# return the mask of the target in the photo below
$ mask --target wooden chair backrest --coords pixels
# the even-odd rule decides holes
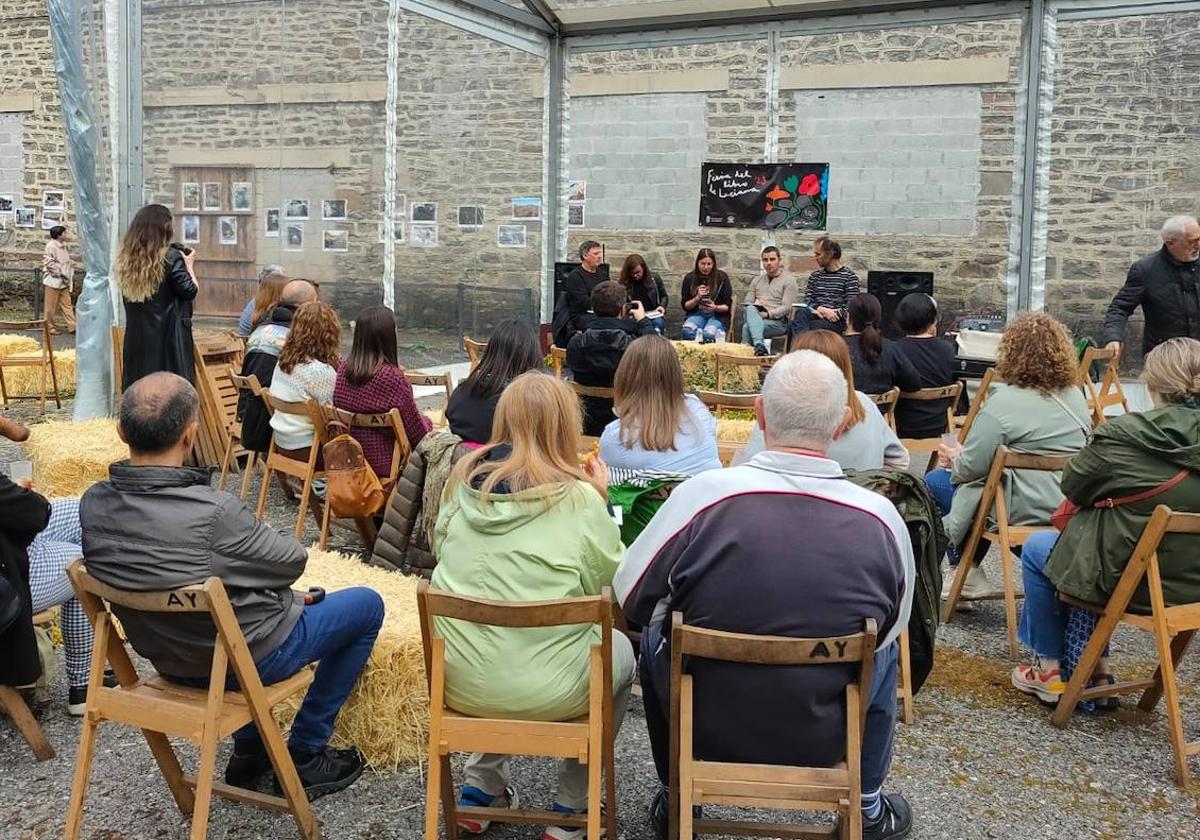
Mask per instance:
[[[925,388],[912,392],[900,392],[899,400],[929,401],[936,400],[947,400],[947,430],[953,429],[954,412],[964,388],[963,381],[958,381],[951,385],[931,388]]]
[[[571,386],[578,396],[606,399],[610,400],[614,399],[614,389],[611,387],[589,386],[582,385],[574,381],[570,381]]]
[[[696,395],[715,415],[719,416],[725,411],[754,411],[755,402],[759,394],[755,393],[736,394],[711,391],[696,391]]]
[[[393,447],[388,476],[378,476],[385,487],[394,485],[411,454],[411,447],[398,409],[394,408],[384,413],[358,413],[336,408],[331,405],[326,405],[321,408],[323,425],[327,427],[330,423],[339,422],[352,429],[391,429],[393,436]]]
[[[453,378],[449,372],[441,374],[430,374],[419,371],[405,371],[405,377],[412,386],[443,387],[445,391],[448,403],[453,391]]]
[[[1079,384],[1083,388],[1088,407],[1092,412],[1094,425],[1099,425],[1105,422],[1105,408],[1116,405],[1122,405],[1128,412],[1128,407],[1119,378],[1120,349],[1109,349],[1090,346],[1084,350],[1078,371]],[[1105,369],[1098,384],[1092,381],[1091,370],[1094,364],[1101,361],[1106,362]]]
[[[263,389],[256,375],[243,376],[236,374],[231,374],[231,380],[238,391],[247,390],[254,396],[260,398],[262,397]]]
[[[463,341],[464,347],[468,355],[471,370],[473,371],[479,364],[483,353],[487,347],[487,342],[482,342],[474,340],[467,336],[463,336]]]
[[[968,409],[958,435],[959,443],[964,443],[984,403],[990,395],[991,385],[1003,383],[993,367],[988,367],[981,378],[978,390]]]
[[[314,443],[318,445],[324,442],[324,429],[325,421],[320,407],[315,400],[309,399],[303,402],[290,402],[281,400],[272,395],[269,388],[261,388],[261,395],[272,414],[276,412],[294,416],[307,418],[314,425]]]
[[[0,357],[0,363],[6,359],[43,360],[53,360],[53,348],[51,339],[50,322],[45,319],[28,321],[0,321],[0,331],[7,332],[20,332],[39,331],[42,335],[37,339],[40,346],[36,355],[17,354],[7,357]]]
[[[1007,523],[1007,511],[1005,497],[1003,490],[1003,479],[1005,471],[1009,469],[1018,470],[1061,472],[1076,453],[1063,453],[1043,454],[1019,452],[1002,445],[996,449],[973,525],[981,530],[989,514],[995,509],[997,519]]]
[[[729,368],[746,367],[756,368],[762,371],[767,371],[779,359],[779,355],[755,356],[745,356],[716,352],[714,358],[716,391],[724,393],[725,389],[724,385],[725,369]]]
[[[889,427],[894,431],[896,427],[895,422],[895,409],[900,395],[900,391],[898,387],[895,387],[884,393],[868,395],[869,399],[877,406],[883,409],[883,414]]]
[[[562,379],[563,371],[566,365],[566,349],[553,344],[550,349],[550,353],[552,360],[552,366],[555,372],[555,375]]]

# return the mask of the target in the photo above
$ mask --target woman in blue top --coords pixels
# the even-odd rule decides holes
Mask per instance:
[[[714,419],[702,402],[693,395],[685,395],[682,369],[677,354],[669,341],[661,336],[649,335],[637,339],[629,345],[621,359],[614,378],[614,411],[618,419],[608,424],[601,435],[600,456],[610,468],[690,476],[706,470],[720,468]]]

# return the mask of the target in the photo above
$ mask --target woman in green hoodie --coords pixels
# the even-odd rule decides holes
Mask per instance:
[[[1062,474],[1062,492],[1080,508],[1062,534],[1038,533],[1024,545],[1022,556],[1025,597],[1019,637],[1034,652],[1034,664],[1017,666],[1011,675],[1014,688],[1055,704],[1065,687],[1060,668],[1064,653],[1068,611],[1056,596],[1060,592],[1101,607],[1108,601],[1154,508],[1161,503],[1181,512],[1200,512],[1200,342],[1190,338],[1173,338],[1159,345],[1146,357],[1143,377],[1155,406],[1151,411],[1114,417],[1097,428],[1091,442],[1073,458]],[[1200,601],[1200,567],[1194,538],[1184,535],[1167,535],[1158,550],[1166,606]],[[1149,597],[1144,582],[1130,603],[1130,612],[1150,614]],[[1149,491],[1158,491],[1150,498],[1111,507],[1098,507],[1096,503]],[[1103,659],[1091,681],[1111,682],[1107,662]]]
[[[581,467],[581,415],[578,399],[565,382],[539,372],[528,372],[514,379],[499,398],[490,443],[459,462],[446,485],[434,535],[438,563],[431,580],[433,589],[496,601],[528,602],[598,595],[611,582],[624,550],[607,502],[607,468],[597,457]],[[588,708],[590,647],[600,639],[599,627],[500,628],[437,618],[437,629],[446,639],[446,705],[466,715],[549,721],[568,720],[585,714]],[[460,804],[517,808],[517,795],[509,784],[509,756],[473,754],[467,762]],[[619,728],[628,700],[635,662],[632,644],[623,634],[613,632],[614,725]],[[587,801],[587,770],[575,760],[563,760],[553,810],[569,813],[583,812]],[[551,827],[543,835],[544,840],[578,840],[584,829]],[[477,834],[489,827],[487,821],[461,819],[459,829]]]

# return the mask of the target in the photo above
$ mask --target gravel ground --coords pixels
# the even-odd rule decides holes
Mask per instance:
[[[889,790],[906,794],[915,810],[917,840],[957,840],[968,837],[1007,838],[1200,838],[1200,788],[1182,792],[1173,784],[1171,754],[1162,708],[1145,716],[1128,699],[1114,716],[1079,716],[1066,732],[1051,727],[1046,709],[1010,689],[1001,602],[988,602],[963,613],[941,631],[937,667],[917,701],[917,723],[899,726]],[[90,840],[187,837],[189,824],[176,810],[139,733],[114,726],[102,727],[92,774],[84,836]],[[60,671],[50,688],[54,703],[42,722],[59,756],[38,764],[9,723],[0,721],[0,839],[61,837],[80,724],[65,713],[65,688]],[[328,838],[415,838],[423,832],[423,778],[419,767],[396,772],[369,773],[344,793],[318,800],[315,809]],[[628,839],[653,837],[645,816],[655,783],[640,699],[635,697],[617,741],[619,832]],[[295,837],[287,818],[217,801],[209,831],[211,838]],[[528,804],[550,804],[554,774],[548,761],[517,759],[514,782]],[[1114,666],[1120,674],[1147,672],[1154,657],[1150,637],[1123,630],[1114,642]],[[1179,669],[1186,728],[1191,737],[1200,737],[1200,670],[1192,659]],[[271,524],[290,531],[296,511],[274,487],[268,511]],[[536,837],[536,828],[496,826],[488,834],[498,838]],[[330,547],[357,550],[357,535],[335,531]],[[19,458],[19,447],[0,440],[0,465]],[[195,767],[196,749],[182,744],[184,766]],[[36,412],[23,407],[12,412],[36,421]],[[1193,773],[1200,775],[1200,763],[1192,760]],[[987,564],[996,576],[994,555]],[[306,539],[316,537],[311,524]]]

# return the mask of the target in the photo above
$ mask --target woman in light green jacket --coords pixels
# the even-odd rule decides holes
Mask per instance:
[[[1046,313],[1023,313],[1006,327],[999,348],[996,372],[1003,381],[986,398],[963,445],[943,445],[939,453],[939,468],[926,475],[926,482],[944,516],[943,523],[950,541],[949,560],[956,566],[979,506],[986,480],[996,452],[1001,445],[1024,453],[1055,454],[1078,452],[1085,444],[1091,429],[1090,416],[1077,379],[1077,358],[1068,332],[1063,324]],[[1007,470],[1003,482],[1010,524],[1048,524],[1050,515],[1063,499],[1058,472]],[[996,591],[979,566],[990,545],[981,539],[962,593],[968,598],[991,594]]]
[[[598,458],[580,466],[581,416],[577,398],[565,382],[536,371],[520,375],[505,389],[497,405],[490,443],[458,463],[445,489],[434,536],[438,564],[431,579],[432,589],[499,601],[528,602],[598,595],[610,582],[623,554],[619,529],[607,506],[607,469]],[[446,704],[467,715],[549,721],[569,720],[588,712],[590,647],[601,639],[596,625],[538,628],[501,628],[437,618],[437,629],[446,639]],[[460,804],[517,808],[518,798],[510,784],[509,756],[473,754],[467,763]],[[587,803],[587,770],[575,760],[563,760],[553,809],[567,813],[582,813]],[[623,634],[613,632],[614,724],[619,727],[628,699],[635,663],[632,645]],[[552,826],[543,835],[544,840],[578,840],[584,830]],[[489,822],[461,818],[459,829],[480,834]]]

